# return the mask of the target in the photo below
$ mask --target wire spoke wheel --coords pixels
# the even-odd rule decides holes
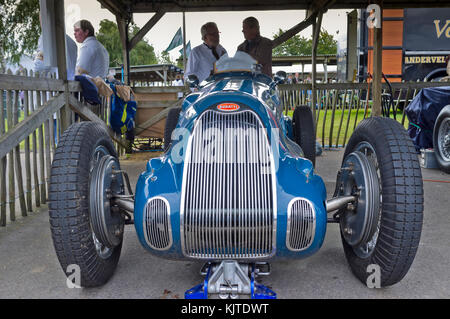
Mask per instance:
[[[380,229],[381,216],[382,200],[381,178],[377,156],[373,147],[373,146],[366,142],[362,142],[356,146],[355,150],[360,152],[373,164],[378,182],[378,196],[379,204],[376,221],[376,227],[375,231],[373,235],[369,240],[357,247],[353,248],[356,254],[362,258],[366,258],[370,256],[373,252],[376,245]]]
[[[450,118],[446,118],[441,124],[441,125],[438,132],[438,147],[441,152],[443,159],[447,161],[450,161]]]
[[[433,142],[435,151],[436,159],[441,170],[447,173],[450,173],[450,105],[448,105],[442,109],[437,118],[435,124],[433,134]]]

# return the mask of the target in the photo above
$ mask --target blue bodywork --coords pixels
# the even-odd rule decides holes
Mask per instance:
[[[309,256],[318,251],[322,244],[325,236],[327,221],[327,215],[325,207],[326,195],[326,190],[322,179],[314,173],[314,168],[310,161],[302,157],[301,149],[292,140],[292,120],[282,115],[280,104],[275,83],[267,76],[250,72],[230,72],[217,74],[209,78],[199,91],[191,94],[185,98],[177,126],[177,135],[168,151],[162,157],[150,159],[145,170],[140,176],[136,187],[134,221],[136,230],[140,241],[143,246],[154,254],[169,259],[186,259],[182,252],[180,229],[180,206],[181,200],[185,150],[189,135],[193,130],[196,119],[205,111],[220,103],[230,102],[246,106],[256,113],[267,130],[267,135],[273,154],[279,154],[279,160],[275,164],[277,210],[276,223],[276,254],[271,258],[301,258]],[[291,200],[297,197],[304,197],[312,203],[316,212],[316,225],[313,243],[305,250],[297,252],[288,249],[286,245],[287,215],[287,209]],[[148,199],[157,196],[165,198],[170,205],[170,219],[173,242],[169,249],[163,251],[151,249],[144,236],[144,209]]]

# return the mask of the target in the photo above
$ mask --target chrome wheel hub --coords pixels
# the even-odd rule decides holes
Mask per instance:
[[[441,152],[442,158],[446,161],[450,161],[450,118],[445,118],[441,124],[441,125],[438,132],[438,147],[440,154]]]

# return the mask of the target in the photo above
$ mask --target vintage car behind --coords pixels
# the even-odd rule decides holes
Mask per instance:
[[[255,61],[242,52],[233,57],[224,56],[216,64],[215,74],[200,85],[193,76],[189,78],[190,85],[197,90],[185,98],[181,109],[171,109],[167,120],[165,136],[165,153],[160,157],[151,159],[140,176],[133,195],[126,173],[122,170],[112,143],[103,127],[98,123],[84,122],[74,124],[62,136],[52,165],[50,203],[50,224],[56,252],[64,272],[71,263],[81,268],[81,287],[101,286],[112,276],[120,256],[125,224],[134,224],[139,241],[150,252],[162,258],[186,260],[204,260],[204,282],[185,292],[186,298],[205,298],[209,297],[234,298],[245,296],[256,298],[276,298],[276,293],[257,283],[257,277],[271,272],[268,262],[274,259],[292,259],[305,258],[317,252],[323,244],[328,223],[339,223],[346,257],[354,274],[364,283],[374,270],[379,269],[379,286],[392,285],[401,280],[410,268],[418,247],[422,227],[423,193],[421,173],[414,147],[403,127],[394,120],[372,117],[360,124],[349,141],[337,178],[334,196],[328,200],[323,180],[314,173],[315,157],[314,120],[309,106],[297,106],[292,119],[283,115],[277,89],[285,74],[277,74],[274,80],[260,73]]]

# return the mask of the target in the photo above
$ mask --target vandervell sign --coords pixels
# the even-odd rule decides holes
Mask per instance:
[[[405,9],[404,18],[404,37],[403,46],[406,51],[450,51],[450,8],[439,8],[435,9]]]

